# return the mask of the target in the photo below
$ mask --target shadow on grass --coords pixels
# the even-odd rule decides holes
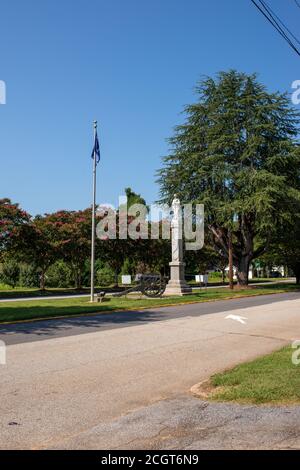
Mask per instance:
[[[36,289],[23,290],[19,289],[14,289],[2,291],[0,289],[0,300],[13,299],[17,299],[21,298],[25,300],[28,298],[35,297],[43,299],[52,296],[61,296],[84,295],[88,295],[90,292],[90,288],[86,288],[76,289],[68,288],[64,289],[62,288],[60,289],[48,289],[44,290]],[[95,291],[104,291],[109,293],[116,292],[120,292],[126,288],[121,286],[119,287],[97,287]]]
[[[41,299],[53,296],[58,297],[62,296],[83,295],[88,295],[90,292],[90,288],[84,287],[80,289],[70,288],[52,288],[54,289],[48,288],[45,290],[41,290],[37,288],[27,289],[22,290],[22,288],[19,288],[7,290],[0,290],[0,300],[13,299],[23,299],[25,300],[32,297],[41,298]],[[120,292],[126,290],[126,287],[122,286],[116,287],[97,287],[95,291],[104,291],[108,293],[113,293]],[[210,282],[208,287],[213,287],[217,288],[220,287],[229,286],[228,282],[223,283],[221,282]],[[268,282],[264,279],[262,280],[252,280],[249,283],[250,288],[253,283],[257,284],[264,283]],[[201,286],[197,283],[193,282],[189,284],[194,288],[198,288]],[[275,279],[270,279],[269,281],[270,283]],[[277,280],[280,282],[280,279]],[[236,285],[236,281],[234,284]]]

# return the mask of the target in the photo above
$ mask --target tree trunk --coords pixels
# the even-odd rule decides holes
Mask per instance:
[[[247,286],[248,284],[249,269],[250,263],[254,257],[254,224],[255,220],[253,217],[242,214],[235,223],[236,229],[232,233],[233,237],[232,241],[230,230],[224,228],[217,225],[210,225],[209,227],[212,232],[214,238],[214,242],[218,250],[221,250],[225,257],[229,257],[230,248],[232,243],[234,265],[237,269],[237,274],[238,286]]]
[[[80,269],[78,269],[76,275],[76,290],[80,290],[82,288],[82,284],[81,273]]]
[[[76,290],[80,290],[82,287],[82,278],[81,267],[74,263],[71,263],[70,265],[72,273],[73,280],[75,287]]]
[[[238,261],[237,271],[237,275],[238,285],[242,287],[249,285],[248,284],[248,280],[250,261],[250,257],[247,255],[243,255]]]
[[[45,289],[45,271],[43,270],[41,271],[40,282],[40,290],[44,291]]]
[[[294,273],[296,278],[296,284],[299,285],[300,285],[300,266],[294,269]]]

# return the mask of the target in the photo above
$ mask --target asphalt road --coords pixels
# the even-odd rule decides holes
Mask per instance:
[[[0,367],[0,382],[0,449],[95,448],[101,449],[122,448],[230,448],[258,448],[297,447],[299,443],[299,408],[276,408],[272,411],[263,408],[239,407],[235,405],[210,405],[192,397],[189,392],[191,386],[216,372],[277,349],[300,337],[300,293],[286,294],[155,309],[138,312],[127,312],[65,320],[45,321],[1,328],[1,339],[7,342],[7,364]],[[229,313],[246,317],[245,324],[226,318]],[[222,439],[222,429],[229,433]]]
[[[200,401],[192,397],[183,395],[172,399],[161,401],[137,410],[109,423],[102,423],[87,431],[66,441],[63,445],[65,449],[91,449],[154,450],[220,450],[249,450],[253,449],[296,450],[300,449],[300,406],[280,407],[272,407],[242,406],[234,404],[220,403],[214,404]],[[56,450],[61,448],[61,443],[55,443],[48,448]]]
[[[0,325],[0,340],[5,341],[6,345],[45,340],[53,338],[57,338],[69,336],[80,335],[89,333],[129,327],[187,317],[196,317],[223,312],[232,312],[250,307],[265,306],[284,300],[292,300],[296,298],[300,298],[300,293],[287,293],[243,298],[223,301],[189,304],[185,306],[160,307],[137,311],[129,311],[70,318],[54,320],[44,320],[26,323],[20,323],[12,325]]]

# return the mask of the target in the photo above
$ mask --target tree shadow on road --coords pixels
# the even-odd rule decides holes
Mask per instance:
[[[300,298],[300,294],[294,293],[286,293],[288,294],[251,297],[232,300],[226,300],[215,302],[209,302],[197,303],[167,307],[150,308],[138,310],[110,311],[114,309],[108,305],[103,305],[103,309],[107,313],[102,313],[90,314],[83,316],[76,316],[76,308],[73,307],[74,316],[66,318],[43,320],[5,325],[0,325],[0,338],[10,344],[74,335],[99,331],[109,329],[118,328],[160,321],[166,321],[173,318],[183,318],[186,316],[196,316],[230,312],[239,309],[269,305],[275,302]],[[43,312],[46,317],[65,315],[68,307],[58,306],[60,307],[43,306]],[[38,312],[39,306],[32,306],[28,307],[22,307],[22,309],[28,308],[33,315],[35,308]],[[82,312],[82,306],[78,306],[78,315]]]

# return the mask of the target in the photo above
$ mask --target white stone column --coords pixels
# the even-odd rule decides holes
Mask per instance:
[[[170,264],[170,279],[166,288],[165,295],[184,295],[192,293],[192,288],[185,282],[185,264],[183,260],[182,218],[182,210],[180,201],[175,194],[172,206],[173,216],[171,226],[172,255],[172,260]]]

